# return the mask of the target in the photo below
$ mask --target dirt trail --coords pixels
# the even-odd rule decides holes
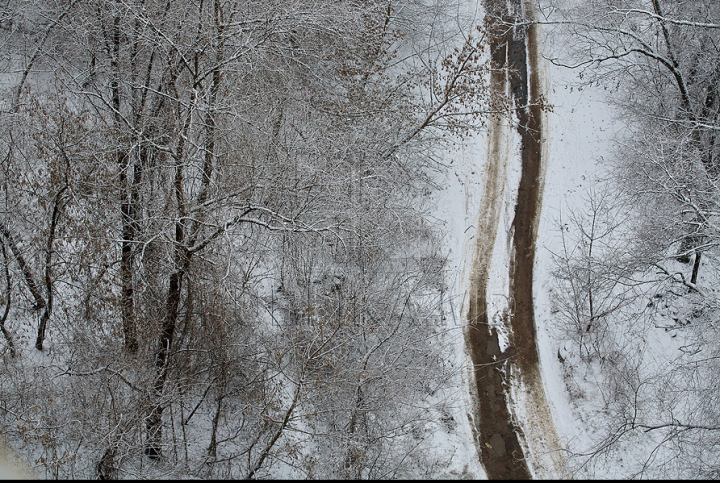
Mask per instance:
[[[543,143],[542,80],[540,76],[536,26],[512,27],[526,15],[532,15],[531,7],[525,12],[521,0],[484,0],[491,33],[491,53],[493,65],[507,69],[498,69],[492,74],[491,85],[495,95],[509,95],[514,102],[521,144],[521,172],[512,227],[512,243],[509,256],[509,312],[504,321],[510,332],[509,347],[501,354],[497,330],[488,323],[487,285],[504,197],[509,144],[512,137],[507,121],[499,118],[491,120],[488,144],[488,163],[484,193],[479,215],[478,239],[472,273],[466,342],[474,367],[476,407],[474,416],[480,457],[490,479],[531,479],[532,473],[524,447],[530,446],[533,454],[557,446],[557,438],[541,380],[534,319],[533,290],[533,268],[543,189]],[[540,468],[548,465],[547,459],[533,455],[531,463],[536,476],[545,476],[546,471],[557,474],[562,465],[558,453],[548,464],[554,468]],[[521,402],[530,421],[525,421],[527,438],[508,408]],[[519,385],[524,388],[523,394],[515,394],[515,401],[508,400]]]

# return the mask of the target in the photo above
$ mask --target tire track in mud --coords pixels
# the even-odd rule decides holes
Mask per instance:
[[[490,479],[527,479],[531,477],[510,413],[506,394],[505,365],[509,354],[500,352],[500,345],[497,330],[490,325],[486,293],[494,246],[501,219],[507,172],[509,127],[506,120],[499,115],[490,119],[484,189],[478,217],[478,227],[471,281],[466,341],[473,365],[475,392],[474,424],[476,428],[476,442],[480,458]],[[508,51],[507,34],[503,34],[500,27],[494,24],[491,28],[491,53],[493,65],[497,67],[506,65]],[[505,69],[495,68],[491,73],[491,88],[494,95],[511,95]]]
[[[521,0],[484,0],[490,36],[491,59],[495,68],[491,74],[491,87],[494,95],[508,96],[515,106],[521,145],[521,172],[512,226],[512,242],[509,268],[509,312],[503,321],[510,329],[509,347],[501,353],[497,329],[490,324],[488,311],[487,286],[504,197],[510,135],[508,122],[500,118],[491,119],[488,141],[488,155],[485,186],[479,214],[478,237],[471,281],[466,342],[473,364],[476,404],[474,418],[478,453],[490,479],[530,479],[532,474],[526,453],[527,439],[551,448],[557,447],[557,437],[541,380],[534,319],[533,288],[533,268],[543,189],[543,140],[542,83],[540,78],[536,25],[518,26],[519,21],[533,17],[530,5],[527,14]],[[516,395],[516,399],[521,399],[529,419],[526,423],[530,438],[526,437],[508,408],[521,401],[511,401],[512,389],[517,389],[518,378],[525,393]],[[547,461],[531,455],[536,473],[545,473]],[[562,465],[556,452],[550,464],[557,474]]]

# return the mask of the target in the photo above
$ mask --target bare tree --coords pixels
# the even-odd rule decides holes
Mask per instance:
[[[583,283],[618,268],[627,280],[637,280],[636,290],[624,296],[611,295],[611,304],[626,304],[633,309],[627,314],[613,314],[614,320],[621,320],[620,328],[608,332],[606,338],[621,347],[623,361],[606,371],[603,397],[613,393],[621,403],[608,413],[609,428],[597,446],[585,453],[584,465],[600,454],[613,455],[634,438],[647,445],[643,460],[628,464],[628,476],[696,476],[714,474],[716,457],[713,451],[717,415],[705,405],[713,379],[704,370],[714,367],[715,339],[699,335],[713,332],[707,325],[718,302],[712,288],[718,272],[714,258],[718,239],[716,227],[718,158],[716,138],[718,125],[717,68],[720,11],[714,3],[701,1],[677,2],[636,0],[605,3],[566,3],[566,9],[553,12],[566,16],[549,18],[548,22],[565,27],[574,47],[570,56],[553,59],[556,64],[578,69],[583,82],[604,84],[627,128],[616,144],[610,177],[619,190],[618,202],[602,208],[600,213],[610,213],[625,204],[630,223],[620,229],[619,240],[626,239],[619,261],[591,268],[589,277],[565,255],[557,273],[566,285],[561,296],[572,302],[563,308],[580,307],[579,314],[598,300]],[[642,327],[638,338],[628,341],[621,331]],[[593,217],[582,222],[584,232],[593,227]],[[678,353],[663,352],[659,347],[676,347]],[[653,360],[663,360],[665,370],[658,370]],[[699,464],[697,457],[714,463]]]
[[[444,2],[388,1],[342,2],[184,0],[56,2],[40,0],[3,7],[0,25],[9,88],[2,93],[3,113],[0,229],[7,262],[5,316],[18,354],[32,325],[41,363],[21,361],[2,372],[0,390],[8,402],[2,429],[25,452],[34,454],[50,476],[118,478],[161,472],[234,478],[267,476],[288,464],[300,475],[387,476],[407,469],[428,411],[416,409],[444,379],[436,367],[444,361],[436,337],[443,259],[425,212],[435,170],[442,168],[438,153],[456,139],[480,127],[488,109],[483,31],[457,28],[458,19]],[[311,450],[340,444],[341,452],[313,459]],[[38,422],[26,400],[37,401]],[[31,391],[34,369],[43,376]],[[386,438],[403,439],[403,445],[387,444]],[[281,315],[275,303],[288,306]]]

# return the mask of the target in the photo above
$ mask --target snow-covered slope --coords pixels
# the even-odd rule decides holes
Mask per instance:
[[[535,295],[537,338],[545,390],[557,431],[564,447],[571,441],[584,447],[590,447],[588,435],[579,419],[566,388],[563,378],[563,369],[557,354],[562,345],[562,335],[557,333],[557,327],[554,322],[550,299],[552,262],[552,253],[560,253],[561,243],[559,224],[568,208],[581,209],[584,202],[585,189],[590,187],[603,159],[608,156],[612,137],[615,131],[612,111],[606,103],[603,90],[578,87],[576,73],[565,68],[547,63],[548,98],[553,110],[547,114],[548,125],[547,136],[548,152],[542,213],[537,242],[538,247],[535,263]]]

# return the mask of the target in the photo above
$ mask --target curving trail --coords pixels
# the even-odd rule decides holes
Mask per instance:
[[[533,476],[557,475],[563,470],[560,453],[548,453],[548,449],[559,448],[558,441],[541,380],[534,317],[533,290],[533,266],[535,258],[535,246],[542,202],[544,167],[543,134],[544,130],[543,93],[536,25],[516,26],[519,22],[533,19],[533,6],[520,0],[483,0],[491,34],[490,44],[492,61],[496,68],[490,77],[493,95],[507,96],[514,105],[517,133],[514,137],[507,119],[496,117],[490,122],[485,188],[479,214],[478,236],[471,280],[466,343],[473,365],[476,405],[474,415],[479,455],[490,479],[529,479]],[[511,229],[512,238],[509,250],[508,285],[509,309],[502,319],[510,335],[508,348],[501,353],[497,330],[489,322],[487,291],[491,265],[506,190],[509,147],[518,134],[520,139],[520,159],[521,171]],[[528,420],[519,422],[510,412],[517,403],[522,405]]]

